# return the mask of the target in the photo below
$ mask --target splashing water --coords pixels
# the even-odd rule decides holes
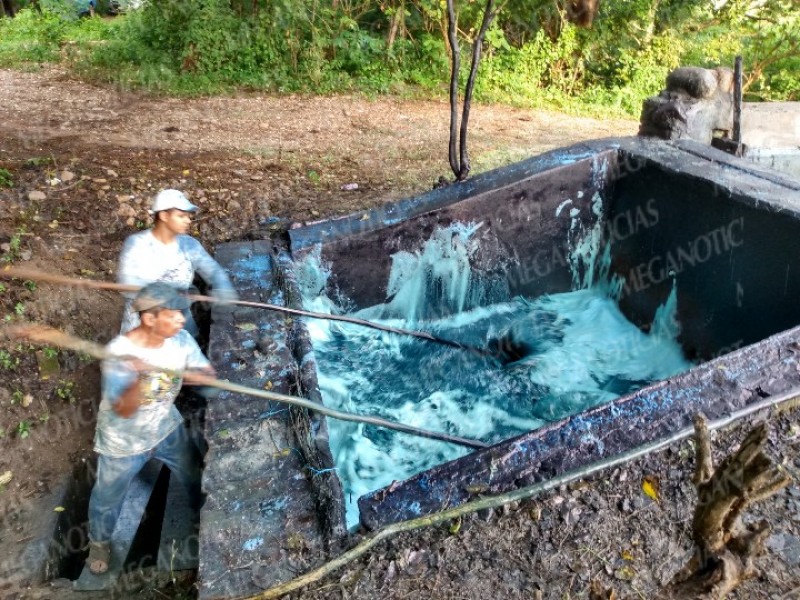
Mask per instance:
[[[320,387],[327,405],[360,414],[373,414],[418,427],[488,442],[500,441],[592,407],[689,368],[675,339],[679,330],[676,319],[677,299],[675,288],[659,311],[650,334],[645,334],[623,317],[603,280],[611,254],[601,252],[598,227],[574,237],[570,258],[573,267],[580,264],[583,276],[575,278],[577,290],[531,300],[509,299],[505,286],[473,276],[469,259],[478,248],[472,237],[481,225],[458,224],[437,230],[418,252],[400,252],[394,255],[388,285],[389,301],[360,311],[354,315],[397,327],[414,327],[473,346],[486,347],[488,340],[506,331],[526,343],[528,355],[507,367],[469,352],[349,324],[309,319],[308,323],[317,361]],[[357,500],[361,495],[467,453],[467,448],[365,425],[329,420],[331,448],[346,495],[348,525],[358,523]],[[297,266],[306,309],[327,312],[342,312],[324,293],[327,274],[316,252]]]

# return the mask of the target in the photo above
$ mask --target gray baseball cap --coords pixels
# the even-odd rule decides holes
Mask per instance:
[[[162,282],[156,282],[143,287],[137,294],[134,299],[132,306],[134,311],[139,312],[158,307],[175,310],[184,310],[190,306],[190,302],[186,295],[172,285]]]

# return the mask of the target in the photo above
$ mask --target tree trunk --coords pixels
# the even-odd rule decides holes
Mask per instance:
[[[586,28],[590,28],[599,10],[600,0],[569,0],[566,4],[564,10],[564,16],[566,20],[579,27]],[[559,36],[556,35],[555,38],[551,36],[551,39],[555,39]],[[563,12],[559,8],[559,13]]]
[[[401,0],[392,17],[391,22],[390,29],[387,41],[387,47],[390,52],[397,38],[399,31],[402,38],[405,34],[405,27],[404,23],[405,19],[405,1]]]
[[[471,99],[481,55],[483,41],[487,30],[496,13],[493,11],[494,0],[488,0],[484,11],[483,20],[478,35],[474,41],[473,47],[471,68],[468,80],[466,85],[460,135],[460,171],[457,178],[460,181],[466,179],[471,169],[467,147],[468,124],[471,105]]]
[[[2,3],[3,15],[14,18],[15,13],[14,5],[12,0],[0,0]]]
[[[466,179],[471,169],[467,145],[468,126],[473,89],[481,56],[482,44],[489,26],[496,14],[494,7],[494,0],[488,0],[484,12],[481,27],[473,43],[471,68],[465,89],[463,109],[459,135],[458,112],[458,80],[460,65],[460,52],[457,36],[457,20],[452,0],[447,0],[448,18],[448,40],[451,48],[450,119],[449,162],[457,181],[462,181]]]
[[[457,178],[460,171],[457,153],[458,111],[458,84],[460,65],[460,50],[457,35],[457,20],[453,0],[447,0],[448,28],[448,39],[451,51],[450,108],[449,162],[452,171]]]

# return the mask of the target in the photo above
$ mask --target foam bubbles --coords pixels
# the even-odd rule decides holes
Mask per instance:
[[[422,428],[492,443],[515,436],[602,403],[690,367],[675,340],[677,331],[675,290],[661,310],[651,333],[644,333],[624,318],[606,286],[589,285],[597,280],[590,275],[579,282],[575,291],[541,297],[532,301],[506,298],[472,272],[469,260],[476,248],[472,236],[478,225],[461,225],[437,230],[419,251],[396,253],[389,282],[390,298],[387,303],[362,310],[355,315],[399,327],[424,329],[441,337],[484,348],[491,337],[508,334],[528,349],[526,357],[506,367],[475,353],[349,324],[307,320],[318,364],[319,383],[325,402],[332,407],[363,414],[373,414]],[[346,497],[348,524],[354,525],[358,522],[357,497],[469,452],[466,448],[371,426],[329,419],[330,442]],[[301,267],[306,309],[339,311],[332,302],[316,292],[324,289],[325,268],[317,263]],[[600,230],[595,226],[573,245],[586,276],[607,258],[596,238]]]

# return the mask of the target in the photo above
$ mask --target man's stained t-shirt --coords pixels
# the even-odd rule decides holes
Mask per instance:
[[[162,367],[165,371],[157,369],[138,374],[124,358],[104,360],[102,370],[102,399],[99,407],[95,440],[95,451],[106,456],[123,457],[145,452],[155,447],[182,423],[182,418],[174,403],[182,384],[182,378],[166,371],[205,368],[211,365],[191,335],[184,329],[174,336],[166,339],[160,348],[143,348],[133,343],[127,336],[121,335],[112,340],[106,348],[109,354],[122,357],[135,357],[150,365]],[[138,378],[143,402],[131,417],[125,418],[116,414],[113,407],[119,397]]]
[[[233,291],[231,283],[223,268],[211,257],[198,240],[188,235],[178,235],[173,243],[163,244],[152,233],[152,229],[129,236],[126,240],[120,255],[117,279],[119,283],[143,287],[151,283],[160,282],[168,283],[182,290],[190,289],[196,272],[218,292]],[[127,294],[122,320],[121,333],[125,333],[139,325],[139,315],[131,309],[134,294]]]

